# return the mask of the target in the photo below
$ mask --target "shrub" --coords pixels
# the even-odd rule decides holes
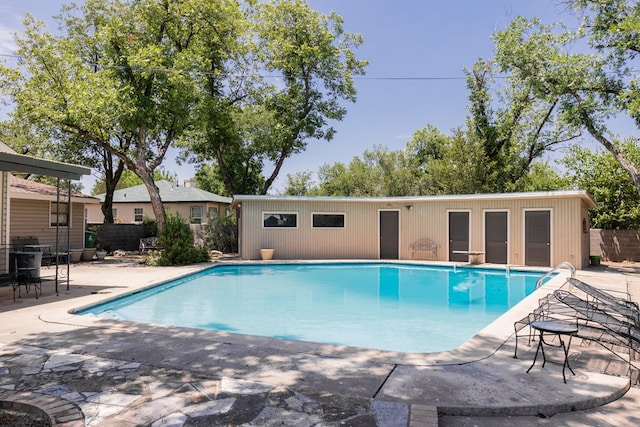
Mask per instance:
[[[237,226],[235,220],[235,216],[228,216],[230,217],[222,218],[218,217],[210,218],[203,228],[203,237],[205,241],[205,244],[208,249],[215,250],[225,253],[236,253],[238,250],[238,245]]]
[[[157,228],[157,223],[155,219],[147,216],[143,216],[143,223],[145,230],[145,235],[141,237],[150,237],[157,236],[158,229]]]
[[[153,261],[156,265],[170,266],[168,265],[185,265],[209,261],[210,259],[208,250],[194,245],[194,238],[193,233],[188,224],[178,215],[169,214],[165,224],[159,236],[159,243],[163,249],[160,252],[160,257]]]

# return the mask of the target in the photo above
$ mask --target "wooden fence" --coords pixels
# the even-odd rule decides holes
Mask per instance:
[[[98,244],[102,247],[110,251],[119,249],[127,251],[134,251],[139,249],[140,238],[145,237],[149,237],[147,227],[141,224],[87,224],[87,229],[91,229],[91,226],[98,226],[97,237]]]

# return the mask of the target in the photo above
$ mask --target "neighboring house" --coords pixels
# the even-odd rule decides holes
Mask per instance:
[[[178,186],[166,180],[155,182],[160,191],[160,197],[167,212],[177,214],[192,224],[205,224],[209,218],[214,217],[227,216],[230,212],[231,198],[221,196],[190,186]],[[112,204],[114,223],[142,223],[144,218],[155,218],[148,192],[144,184],[115,191]],[[87,223],[104,223],[104,216],[99,206],[89,206],[87,212]],[[105,193],[96,196],[102,203],[105,198]]]
[[[459,262],[473,261],[502,264],[551,267],[567,260],[580,269],[589,264],[589,224],[588,209],[596,206],[593,200],[585,191],[554,191],[521,193],[378,198],[265,196],[235,195],[232,207],[240,210],[239,221],[239,253],[242,259],[260,259],[260,249],[274,249],[274,259],[426,259]],[[415,247],[420,240],[434,242],[434,247]]]
[[[99,205],[100,201],[96,198],[72,191],[69,205],[67,189],[62,189],[58,195],[57,187],[28,180],[9,175],[10,187],[9,191],[10,201],[9,215],[10,221],[9,232],[10,238],[32,236],[37,237],[40,244],[56,246],[56,223],[58,227],[58,247],[67,248],[67,241],[71,242],[68,248],[75,249],[84,248],[85,217],[85,209],[90,205]],[[65,228],[61,233],[60,227]]]
[[[9,270],[9,255],[11,240],[11,220],[10,177],[10,172],[31,174],[54,177],[63,180],[60,186],[69,186],[70,180],[78,180],[84,175],[90,174],[91,170],[85,167],[40,159],[24,155],[18,154],[5,144],[0,142],[0,274],[6,274]],[[67,228],[59,226],[58,231],[65,236]],[[78,225],[82,230],[84,225],[82,220]],[[34,235],[39,236],[41,231]]]

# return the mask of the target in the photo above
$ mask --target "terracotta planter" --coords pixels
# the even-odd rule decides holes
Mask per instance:
[[[260,253],[262,261],[263,260],[269,260],[273,259],[274,251],[274,249],[260,249]]]

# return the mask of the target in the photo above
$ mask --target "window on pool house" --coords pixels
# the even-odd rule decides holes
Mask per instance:
[[[54,227],[57,226],[69,226],[69,203],[61,203],[51,202],[50,207],[50,226]]]
[[[263,228],[297,228],[297,213],[283,213],[263,212]]]
[[[345,228],[345,213],[312,213],[312,224],[313,228]]]

